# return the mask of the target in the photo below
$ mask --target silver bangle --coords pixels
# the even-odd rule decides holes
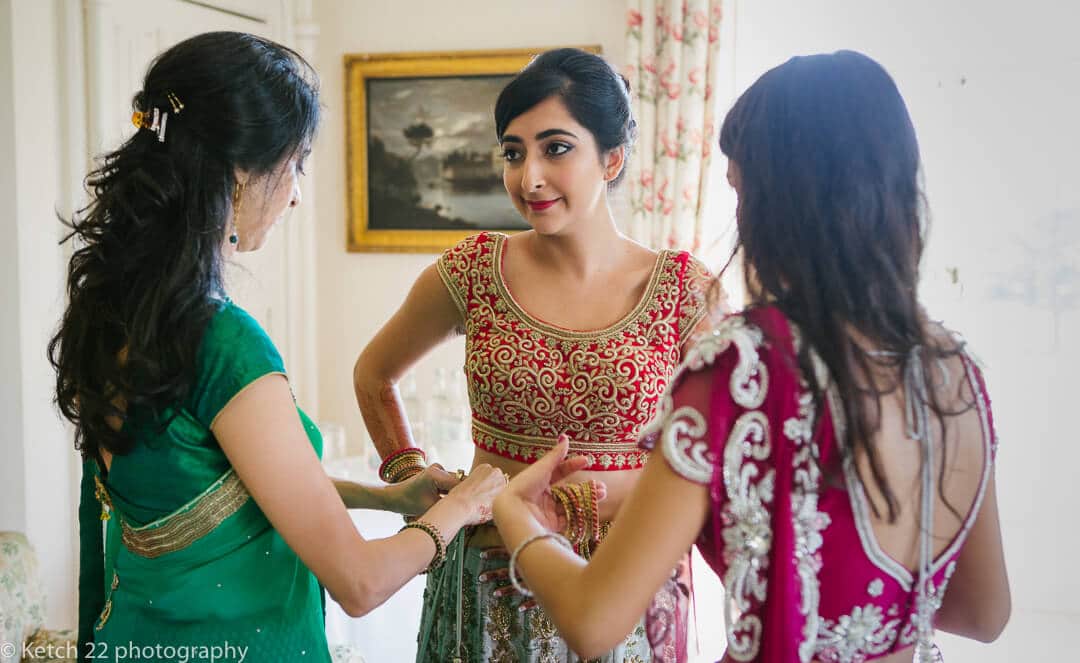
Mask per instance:
[[[573,546],[568,539],[561,534],[549,531],[534,535],[525,540],[515,548],[510,558],[508,570],[508,575],[511,583],[515,590],[521,595],[525,597],[532,597],[534,593],[520,584],[516,571],[516,566],[517,560],[522,551],[530,544],[543,539],[554,539],[573,552]]]

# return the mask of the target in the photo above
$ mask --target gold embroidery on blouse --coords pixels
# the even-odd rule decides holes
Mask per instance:
[[[698,259],[691,256],[687,263],[685,273],[683,277],[683,290],[680,300],[680,313],[679,318],[680,338],[682,342],[689,338],[694,330],[709,311],[708,292],[714,277],[705,265]]]
[[[519,305],[510,292],[503,278],[501,267],[506,239],[506,235],[493,235],[495,240],[490,265],[491,272],[490,276],[500,300],[506,304],[516,317],[538,331],[557,338],[570,341],[598,341],[621,335],[631,324],[638,322],[643,313],[650,309],[656,297],[657,286],[670,279],[664,278],[668,259],[676,256],[675,252],[664,250],[658,252],[648,283],[641,297],[631,311],[618,321],[613,324],[598,330],[581,331],[571,330],[551,325],[532,316]]]
[[[577,331],[556,327],[533,317],[515,301],[500,272],[508,237],[497,232],[473,237],[444,252],[435,265],[463,319],[466,338],[465,369],[473,418],[473,440],[478,447],[529,463],[551,448],[560,433],[569,434],[572,453],[588,457],[591,469],[629,469],[642,467],[649,455],[637,445],[641,428],[654,417],[661,396],[676,369],[682,343],[689,338],[691,328],[706,312],[704,292],[711,279],[701,261],[670,250],[659,251],[644,291],[632,310],[612,325],[599,330]]]
[[[473,437],[476,444],[486,450],[521,458],[528,462],[538,459],[555,445],[557,438],[530,436],[515,434],[487,424],[474,418],[472,422]],[[648,452],[640,450],[636,442],[616,443],[597,443],[579,442],[571,438],[570,455],[581,455],[587,457],[590,466],[636,468],[645,466],[648,456]]]
[[[516,304],[503,282],[498,268],[506,237],[493,234],[493,250],[475,255],[475,259],[455,266],[469,275],[455,283],[470,290],[465,294],[472,308],[466,316],[466,371],[474,420],[475,442],[483,448],[504,452],[515,445],[521,458],[535,458],[551,447],[560,432],[570,435],[572,452],[590,456],[602,467],[641,467],[647,454],[637,451],[638,432],[653,417],[659,397],[673,374],[679,355],[678,344],[660,339],[679,339],[679,272],[676,252],[664,251],[657,258],[650,281],[634,310],[614,325],[598,331],[576,332],[553,327],[531,317]]]

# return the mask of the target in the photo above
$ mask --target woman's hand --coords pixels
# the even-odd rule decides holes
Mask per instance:
[[[537,462],[515,477],[497,499],[500,511],[508,510],[530,515],[545,529],[565,533],[569,522],[569,517],[564,508],[553,496],[551,487],[586,466],[589,462],[583,457],[565,458],[569,442],[565,435],[560,437],[556,446]],[[506,565],[484,572],[479,579],[481,583],[492,582],[497,585],[492,593],[497,599],[518,593],[509,581]],[[490,560],[509,561],[510,554],[504,547],[490,547],[481,552],[481,558]],[[527,598],[518,605],[518,611],[527,611],[537,606],[535,598]],[[602,500],[606,495],[606,489],[603,483],[594,481],[597,499]]]
[[[427,467],[422,471],[402,482],[388,487],[387,490],[393,493],[391,500],[392,510],[403,515],[412,516],[423,514],[440,499],[442,495],[447,493],[461,482],[455,475],[448,472],[437,463]]]
[[[507,475],[500,470],[495,468],[488,464],[480,464],[473,468],[472,472],[459,484],[450,491],[445,498],[459,500],[467,506],[466,525],[473,525],[482,524],[490,521],[492,517],[492,504],[496,497],[507,485]]]
[[[532,516],[543,528],[561,533],[567,527],[567,515],[551,494],[551,486],[588,465],[588,460],[581,456],[566,458],[570,438],[561,434],[556,445],[540,459],[514,477],[498,499],[495,508],[511,517],[515,514],[525,517]],[[607,493],[602,483],[597,482],[597,497],[602,500]]]

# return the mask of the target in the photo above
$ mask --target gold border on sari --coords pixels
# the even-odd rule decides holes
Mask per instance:
[[[212,531],[246,503],[250,495],[235,471],[230,469],[202,493],[175,512],[141,527],[132,527],[121,517],[122,542],[129,551],[143,557],[153,559],[185,548]]]

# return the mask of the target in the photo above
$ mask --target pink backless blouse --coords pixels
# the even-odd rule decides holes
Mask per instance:
[[[869,504],[851,462],[842,462],[844,482],[828,486],[820,472],[841,453],[843,409],[834,394],[829,394],[822,412],[815,412],[813,399],[796,361],[799,333],[778,308],[766,307],[726,317],[692,347],[661,403],[658,419],[643,433],[643,448],[659,446],[666,461],[683,478],[710,487],[711,515],[696,544],[725,586],[727,657],[739,661],[861,662],[920,644],[920,630],[932,632],[932,621],[982,501],[996,450],[993,420],[983,378],[970,355],[962,355],[964,370],[982,426],[985,460],[974,506],[951,544],[936,558],[927,558],[925,574],[914,574],[879,548],[871,525]],[[827,369],[815,356],[819,384],[827,384]],[[919,589],[919,575],[926,576],[922,593]]]

